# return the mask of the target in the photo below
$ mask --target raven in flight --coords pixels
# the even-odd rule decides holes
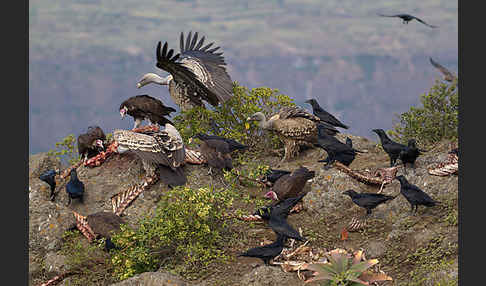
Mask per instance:
[[[428,24],[424,21],[414,16],[408,14],[404,14],[388,15],[378,14],[379,16],[386,17],[397,17],[402,19],[403,20],[403,24],[408,24],[408,22],[414,19],[420,22],[429,27],[433,28],[437,28],[439,26],[436,26]]]

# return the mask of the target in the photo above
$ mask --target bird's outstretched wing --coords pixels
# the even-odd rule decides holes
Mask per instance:
[[[449,78],[451,79],[456,77],[448,70],[448,69],[436,62],[431,58],[429,58],[431,64],[436,68],[442,73],[447,77],[445,78]]]
[[[224,102],[230,99],[232,95],[232,82],[230,77],[226,71],[224,59],[222,52],[214,53],[219,47],[209,49],[213,44],[213,42],[203,47],[204,36],[197,43],[198,35],[197,31],[191,39],[191,31],[187,37],[185,45],[184,42],[184,36],[181,32],[180,41],[180,53],[173,57],[173,49],[168,50],[167,41],[162,48],[161,42],[158,43],[157,50],[157,62],[156,66],[172,74],[176,82],[182,81],[191,86],[201,94],[196,95],[192,94],[187,95],[191,97],[195,96],[200,97],[207,101],[212,105],[216,105],[220,102]]]
[[[378,13],[377,14],[378,16],[387,17],[399,17],[402,15],[400,14],[390,15],[386,15]]]
[[[427,26],[433,28],[438,28],[438,26],[431,25],[420,19],[414,16],[412,16],[413,18]]]

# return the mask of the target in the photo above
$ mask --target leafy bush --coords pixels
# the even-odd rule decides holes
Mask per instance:
[[[458,110],[459,106],[458,101],[457,79],[449,85],[436,79],[436,83],[432,87],[428,93],[421,96],[422,107],[411,107],[409,111],[398,116],[399,122],[394,125],[394,130],[390,130],[389,133],[395,140],[405,143],[411,138],[415,138],[419,145],[429,145],[440,141],[443,139],[457,139],[458,135]]]
[[[224,190],[216,190],[211,187],[192,189],[188,187],[178,187],[168,191],[159,203],[153,216],[144,218],[137,229],[133,230],[123,224],[120,232],[112,236],[112,241],[122,249],[114,251],[111,261],[114,267],[114,274],[117,278],[122,280],[146,271],[155,271],[161,266],[168,269],[173,269],[181,274],[190,275],[196,273],[201,274],[203,269],[213,261],[226,258],[221,248],[224,232],[227,226],[223,216],[225,210],[231,206],[233,201],[232,194]]]
[[[55,143],[56,148],[53,150],[48,150],[48,154],[54,156],[62,162],[67,162],[72,165],[75,164],[81,160],[81,156],[78,154],[76,146],[76,139],[74,134],[70,134],[64,138],[60,141]]]
[[[232,138],[244,144],[254,147],[258,146],[260,151],[263,148],[280,144],[277,136],[261,136],[262,131],[257,128],[252,128],[246,119],[256,112],[261,111],[267,116],[273,114],[282,107],[287,106],[294,106],[293,99],[285,95],[280,94],[278,90],[265,87],[254,88],[250,90],[234,81],[232,98],[225,103],[213,108],[198,107],[183,112],[174,118],[174,124],[187,144],[188,139],[198,133],[203,133],[217,135]]]

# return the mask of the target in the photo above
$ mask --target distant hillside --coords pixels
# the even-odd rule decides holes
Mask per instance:
[[[153,71],[165,74],[155,67],[155,48],[158,41],[168,41],[170,47],[178,50],[178,38],[181,31],[199,31],[207,40],[221,46],[232,78],[249,87],[266,86],[277,88],[300,103],[311,96],[317,98],[325,107],[351,126],[350,133],[370,137],[372,128],[390,128],[394,113],[402,112],[418,102],[419,95],[427,90],[439,74],[428,62],[429,55],[456,73],[458,47],[457,2],[444,0],[412,2],[394,1],[375,1],[364,4],[360,1],[277,0],[273,1],[216,1],[212,0],[124,1],[92,0],[62,1],[47,0],[29,2],[29,77],[30,153],[45,151],[69,133],[79,134],[89,125],[98,124],[107,130],[131,126],[130,120],[120,121],[117,108],[120,102],[130,96],[144,93],[159,97],[173,107],[166,88],[155,86],[136,90],[135,83],[143,73]],[[399,19],[378,17],[377,13],[411,13],[440,28],[432,29],[414,21],[404,26]]]

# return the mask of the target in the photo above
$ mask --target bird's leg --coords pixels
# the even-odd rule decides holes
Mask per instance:
[[[407,175],[406,164],[404,161],[403,166],[405,175]]]
[[[55,199],[55,197],[56,195],[54,191],[56,190],[53,188],[51,188],[50,198],[50,202],[51,200],[53,202]]]
[[[143,120],[140,118],[136,118],[134,122],[134,126],[132,130],[138,128],[141,124]]]

